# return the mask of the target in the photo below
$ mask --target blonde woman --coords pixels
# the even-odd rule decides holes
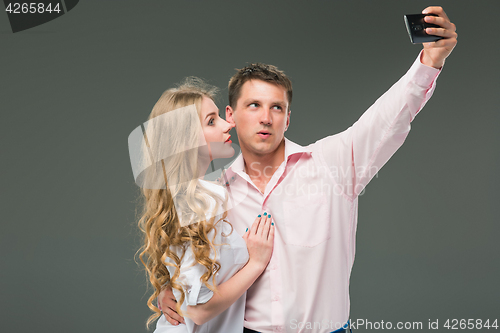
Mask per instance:
[[[264,213],[256,217],[247,217],[255,220],[253,226],[241,238],[226,219],[228,198],[226,189],[219,185],[202,179],[213,159],[231,157],[234,153],[229,132],[233,126],[220,117],[214,98],[215,89],[196,78],[188,78],[179,87],[165,91],[157,102],[144,126],[142,150],[141,173],[137,175],[136,182],[141,186],[142,210],[139,227],[143,234],[144,242],[139,256],[146,269],[153,291],[146,304],[154,313],[148,318],[147,327],[159,317],[155,332],[243,332],[244,311],[246,291],[264,270],[270,259],[273,247],[274,227],[270,216]],[[167,285],[171,287],[177,302],[177,311],[185,317],[185,322],[175,326],[167,322],[155,302],[160,293]]]

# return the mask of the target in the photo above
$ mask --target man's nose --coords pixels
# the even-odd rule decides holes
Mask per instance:
[[[272,124],[271,111],[268,109],[263,109],[261,112],[260,119],[260,123],[266,125],[270,125]]]

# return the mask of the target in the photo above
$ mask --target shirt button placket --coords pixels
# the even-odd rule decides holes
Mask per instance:
[[[271,291],[271,323],[273,327],[273,331],[278,332],[284,331],[283,327],[285,320],[283,311],[282,296],[282,285],[280,267],[278,258],[281,250],[279,246],[280,242],[275,237],[275,245],[269,267]]]

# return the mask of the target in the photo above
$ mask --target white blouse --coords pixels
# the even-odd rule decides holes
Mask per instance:
[[[247,263],[249,256],[245,241],[228,223],[220,221],[210,233],[209,237],[210,241],[216,231],[216,236],[214,242],[216,249],[216,259],[221,265],[220,269],[215,278],[218,286],[229,279]],[[197,325],[189,318],[185,317],[186,324],[181,324],[174,326],[167,322],[163,314],[158,320],[155,333],[190,333],[243,332],[244,316],[246,296],[246,291],[240,298],[221,314],[202,325]],[[181,306],[181,311],[187,311],[187,305],[203,304],[209,301],[213,295],[212,291],[201,282],[200,278],[207,271],[204,266],[196,262],[191,248],[187,247],[184,256],[181,261],[180,274],[177,280],[183,287],[186,298]],[[222,187],[200,179],[200,183],[208,189],[224,198],[227,191]],[[206,215],[207,221],[211,216],[211,212],[215,204],[215,200],[211,199],[211,206]],[[223,213],[223,208],[219,207],[215,221],[219,220]],[[175,273],[176,267],[166,266],[171,276]],[[174,295],[179,302],[180,292],[173,288]],[[181,257],[181,249],[175,247],[176,254]],[[174,263],[171,259],[167,257],[167,261]],[[214,258],[213,250],[210,258]]]

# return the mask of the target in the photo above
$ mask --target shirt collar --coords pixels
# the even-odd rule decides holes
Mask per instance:
[[[312,153],[311,149],[308,147],[301,146],[291,141],[284,137],[285,141],[285,161],[287,161],[292,155],[306,153]]]

